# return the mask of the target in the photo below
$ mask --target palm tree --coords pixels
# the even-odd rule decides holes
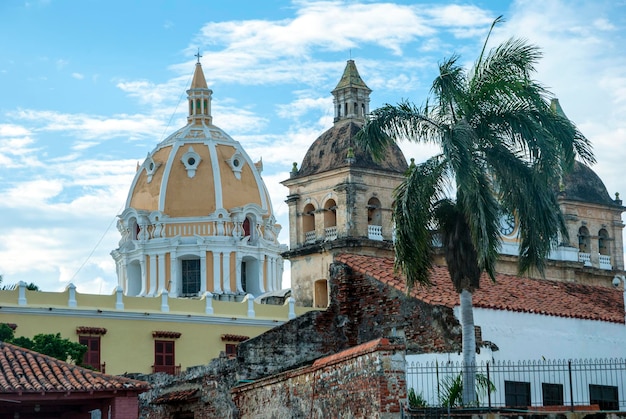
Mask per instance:
[[[541,53],[537,47],[518,39],[511,39],[485,53],[489,36],[495,25],[501,21],[501,16],[493,22],[479,58],[469,72],[459,64],[456,54],[439,65],[439,75],[434,80],[428,100],[420,108],[406,101],[395,106],[387,105],[372,112],[370,120],[357,137],[357,141],[379,159],[389,143],[404,140],[438,145],[440,152],[419,165],[411,164],[405,180],[397,187],[394,204],[396,269],[405,275],[408,290],[417,284],[429,284],[429,273],[437,243],[441,245],[452,282],[460,295],[463,359],[463,405],[476,403],[474,363],[476,351],[471,294],[478,288],[481,274],[485,271],[493,281],[501,242],[499,226],[502,217],[514,215],[519,226],[519,274],[534,270],[543,275],[545,260],[560,233],[568,237],[555,192],[563,173],[571,169],[577,157],[587,163],[594,163],[591,145],[570,121],[549,108],[550,93],[531,77]]]

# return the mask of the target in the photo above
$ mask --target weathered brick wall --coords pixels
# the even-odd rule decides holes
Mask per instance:
[[[240,380],[258,380],[281,372],[282,381],[291,374],[299,375],[297,368],[308,368],[316,360],[376,339],[392,336],[405,337],[407,353],[460,351],[460,325],[449,308],[429,305],[418,300],[407,298],[404,293],[363,275],[356,275],[347,265],[335,263],[331,266],[330,294],[331,303],[327,310],[308,313],[240,344],[236,361],[219,357],[206,366],[189,369],[180,376],[173,377],[162,374],[137,378],[150,381],[154,389],[140,396],[141,418],[172,418],[174,413],[189,412],[201,418],[237,418],[237,409],[231,398],[230,389]],[[295,386],[292,400],[285,396],[285,411],[309,416],[312,404],[297,396],[300,388]],[[195,395],[184,400],[163,401],[164,395],[185,391],[192,386],[199,389]],[[373,379],[368,381],[362,378],[348,381],[366,392],[372,387],[380,388],[381,383]],[[322,396],[316,405],[323,409],[326,403],[339,403],[341,393],[335,392],[328,402]],[[280,418],[283,407],[274,404],[275,416],[264,416]],[[310,383],[303,381],[299,385],[305,389]],[[160,398],[161,403],[153,403]]]
[[[242,419],[263,417],[276,419],[289,418],[317,418],[340,417],[363,418],[393,418],[400,417],[400,402],[406,399],[404,345],[382,338],[318,360],[313,365],[293,370],[232,389],[233,398]]]
[[[237,384],[237,363],[235,359],[221,357],[213,360],[207,365],[189,368],[178,376],[173,376],[162,373],[141,377],[146,381],[150,381],[153,390],[140,395],[140,418],[161,419],[170,419],[187,412],[191,417],[207,419],[215,418],[223,419],[236,418],[238,413],[230,395],[230,389]]]
[[[461,351],[461,333],[460,326],[451,309],[443,306],[432,306],[418,300],[406,297],[404,293],[363,275],[357,275],[346,265],[334,262],[331,266],[330,295],[330,304],[326,311],[310,312],[239,345],[238,354],[241,376],[248,379],[256,379],[304,365],[322,356],[326,356],[377,338],[396,335],[405,336],[408,353],[447,352]]]

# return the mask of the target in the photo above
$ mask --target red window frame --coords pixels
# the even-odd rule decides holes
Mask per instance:
[[[101,336],[79,336],[79,343],[83,345],[87,346],[87,350],[84,355],[82,363],[83,365],[91,368],[97,371],[101,371]]]
[[[174,374],[176,369],[175,364],[175,341],[171,340],[155,340],[155,349],[154,353],[155,357],[154,364],[154,372],[165,372],[170,374]]]

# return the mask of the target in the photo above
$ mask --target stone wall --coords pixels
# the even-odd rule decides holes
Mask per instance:
[[[234,388],[232,392],[241,419],[262,417],[275,419],[290,418],[317,418],[340,417],[363,418],[400,418],[401,404],[406,398],[404,345],[396,343],[402,339],[390,339],[382,338],[315,361],[312,365],[289,371]]]
[[[453,352],[461,350],[461,331],[460,326],[451,309],[443,306],[433,306],[412,298],[408,298],[401,292],[364,275],[356,275],[346,264],[332,263],[330,270],[330,306],[323,312],[309,312],[254,338],[241,343],[238,350],[241,377],[255,379],[305,365],[317,359],[381,337],[398,336],[406,338],[407,353]]]
[[[239,344],[237,359],[217,358],[205,366],[190,368],[177,378],[161,374],[139,378],[151,382],[153,390],[141,395],[142,418],[171,418],[185,414],[206,418],[238,418],[238,409],[248,409],[246,403],[254,399],[243,394],[248,387],[238,388],[236,395],[240,398],[236,407],[229,391],[238,383],[255,380],[257,385],[248,388],[259,396],[265,397],[281,386],[279,382],[290,380],[294,396],[308,386],[310,394],[316,393],[316,409],[335,408],[344,402],[351,405],[357,396],[347,391],[349,385],[371,397],[371,391],[381,391],[382,377],[354,376],[356,369],[344,368],[336,373],[320,367],[320,358],[327,357],[325,363],[336,357],[339,353],[369,342],[384,338],[403,340],[408,353],[445,352],[460,351],[460,326],[451,309],[441,306],[432,306],[412,298],[365,275],[357,275],[346,265],[334,262],[331,266],[330,305],[325,311],[311,311],[253,338]],[[287,412],[302,411],[309,417],[311,405],[306,398],[296,398],[299,407],[292,406],[292,402],[282,398]],[[319,373],[312,375],[319,381],[314,388],[305,378],[312,367]],[[397,402],[402,391],[394,389],[390,396]],[[281,416],[281,406],[275,405],[276,418],[290,416]],[[376,364],[376,358],[358,357],[362,365],[366,359]],[[331,388],[336,389],[324,397],[319,395]],[[337,391],[345,383],[342,392]]]
[[[178,418],[211,418],[230,419],[237,418],[237,411],[230,395],[230,389],[237,384],[237,361],[223,356],[211,361],[208,365],[189,368],[177,377],[163,373],[140,377],[146,381],[150,382],[152,390],[139,395],[140,407],[140,418],[161,419]]]

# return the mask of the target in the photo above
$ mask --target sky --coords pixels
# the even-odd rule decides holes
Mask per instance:
[[[626,53],[626,0],[407,1],[374,1],[242,0],[238,1],[146,0],[7,0],[0,3],[0,264],[3,285],[32,281],[45,291],[61,291],[71,282],[83,293],[111,293],[118,283],[111,253],[121,239],[115,225],[122,210],[137,166],[158,143],[186,123],[186,96],[198,50],[209,87],[213,90],[213,122],[241,143],[254,162],[263,158],[263,177],[272,197],[274,212],[283,229],[278,240],[288,245],[287,189],[279,183],[288,178],[293,161],[300,164],[310,144],[333,124],[332,89],[336,86],[348,59],[354,59],[363,80],[372,89],[370,109],[407,100],[420,104],[427,98],[439,62],[457,53],[469,68],[478,56],[491,22],[502,14],[506,21],[496,27],[488,45],[493,46],[514,36],[539,46],[544,54],[533,75],[557,97],[566,114],[593,144],[598,164],[592,167],[603,180],[610,194],[626,191]],[[403,142],[405,157],[423,161],[433,150]],[[288,286],[288,264],[284,286]]]

